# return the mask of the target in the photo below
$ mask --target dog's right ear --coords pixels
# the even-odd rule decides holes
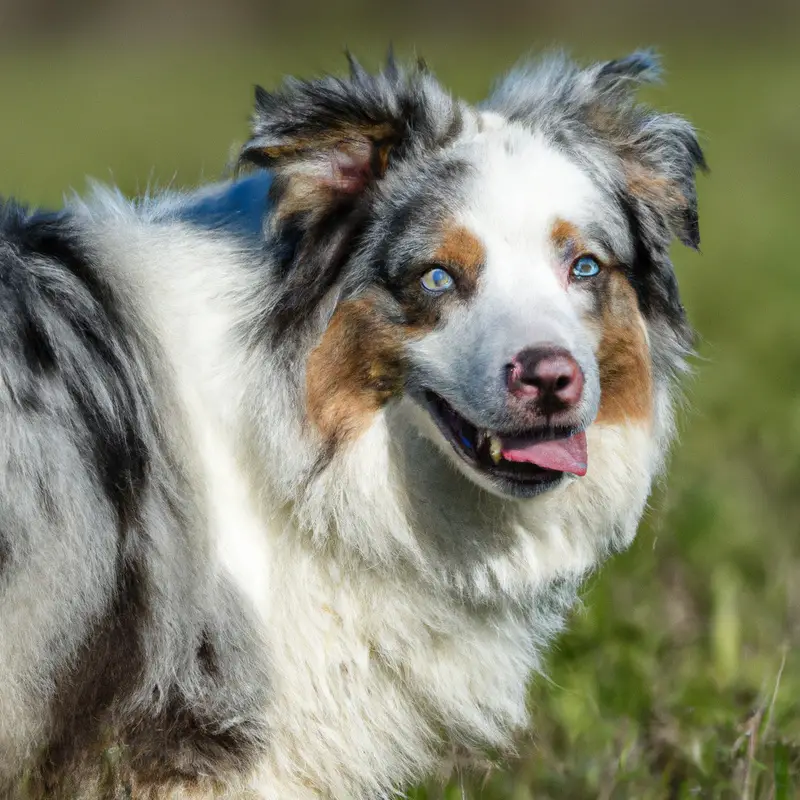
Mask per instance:
[[[351,57],[349,78],[324,77],[313,81],[287,80],[279,91],[269,92],[260,87],[256,88],[256,105],[252,123],[253,135],[241,152],[240,163],[255,164],[275,171],[279,191],[278,210],[281,216],[302,212],[321,212],[339,199],[356,196],[383,177],[393,162],[422,148],[434,146],[460,127],[460,112],[458,106],[422,67],[407,73],[399,69],[391,55],[382,72],[370,75]]]

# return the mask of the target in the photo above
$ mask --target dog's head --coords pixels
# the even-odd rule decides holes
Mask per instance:
[[[330,455],[356,442],[388,408],[396,408],[473,482],[499,496],[527,498],[574,479],[608,459],[592,448],[591,427],[643,430],[655,446],[638,469],[652,475],[669,426],[669,386],[691,342],[668,251],[674,237],[695,248],[699,241],[694,173],[705,164],[693,130],[683,119],[637,106],[632,95],[637,85],[657,77],[657,65],[647,53],[582,69],[560,56],[514,72],[502,81],[485,104],[476,108],[451,98],[423,67],[405,73],[391,61],[380,74],[370,75],[352,60],[350,77],[288,82],[279,93],[258,92],[253,134],[241,159],[273,170],[270,236],[279,272],[268,323],[275,339],[312,336],[305,364],[307,414]]]

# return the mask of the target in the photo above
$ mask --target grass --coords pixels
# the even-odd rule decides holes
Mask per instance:
[[[524,800],[602,798],[742,798],[746,800],[786,800],[800,796],[800,390],[800,266],[794,240],[800,215],[796,181],[800,171],[800,52],[788,36],[758,46],[684,43],[666,47],[669,86],[649,93],[661,107],[686,113],[700,128],[714,174],[700,183],[703,255],[675,250],[685,303],[700,335],[695,377],[689,383],[681,437],[668,478],[653,497],[650,512],[631,551],[607,564],[583,591],[583,604],[549,658],[548,674],[530,689],[535,731],[515,763],[478,781],[465,775],[446,789],[417,790],[415,800]],[[244,138],[252,82],[274,83],[280,73],[340,66],[334,48],[244,45],[189,54],[7,53],[0,55],[0,97],[6,112],[0,129],[0,191],[36,202],[55,204],[70,185],[82,188],[84,174],[115,181],[132,193],[150,181],[188,183],[220,173],[232,142]],[[420,48],[449,85],[473,99],[482,96],[488,80],[524,46],[474,45],[434,42]],[[594,44],[578,51],[594,55],[623,52],[639,42]],[[373,42],[358,52],[378,53]]]

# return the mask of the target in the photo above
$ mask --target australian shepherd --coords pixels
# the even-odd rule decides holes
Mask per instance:
[[[699,245],[695,176],[705,163],[693,128],[682,118],[637,104],[634,90],[659,74],[652,54],[640,53],[583,69],[559,55],[524,66],[501,80],[487,101],[475,107],[450,96],[422,65],[405,70],[393,60],[374,75],[351,59],[349,76],[287,81],[277,92],[257,90],[251,137],[242,150],[237,178],[187,194],[165,193],[131,202],[102,187],[53,214],[0,205],[0,796],[14,798],[259,798],[263,800],[388,798],[456,762],[509,751],[527,724],[526,688],[589,571],[631,542],[672,435],[671,397],[692,341],[669,256],[671,241]]]

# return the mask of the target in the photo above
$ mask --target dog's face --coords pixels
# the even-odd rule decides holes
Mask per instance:
[[[321,335],[306,357],[306,411],[331,453],[356,441],[387,408],[395,407],[474,483],[500,496],[527,498],[584,475],[596,454],[587,449],[587,431],[593,424],[640,429],[655,439],[668,427],[666,398],[672,376],[688,346],[688,332],[667,251],[674,235],[695,246],[698,241],[693,173],[703,160],[691,129],[683,121],[634,108],[628,92],[633,78],[645,79],[655,66],[643,55],[579,71],[565,61],[548,62],[537,71],[511,74],[483,110],[453,102],[426,73],[401,74],[393,66],[373,77],[355,65],[350,80],[292,84],[283,96],[260,93],[255,135],[243,157],[275,168],[273,236],[283,244],[284,293],[276,300],[277,337],[304,321],[321,320]]]

